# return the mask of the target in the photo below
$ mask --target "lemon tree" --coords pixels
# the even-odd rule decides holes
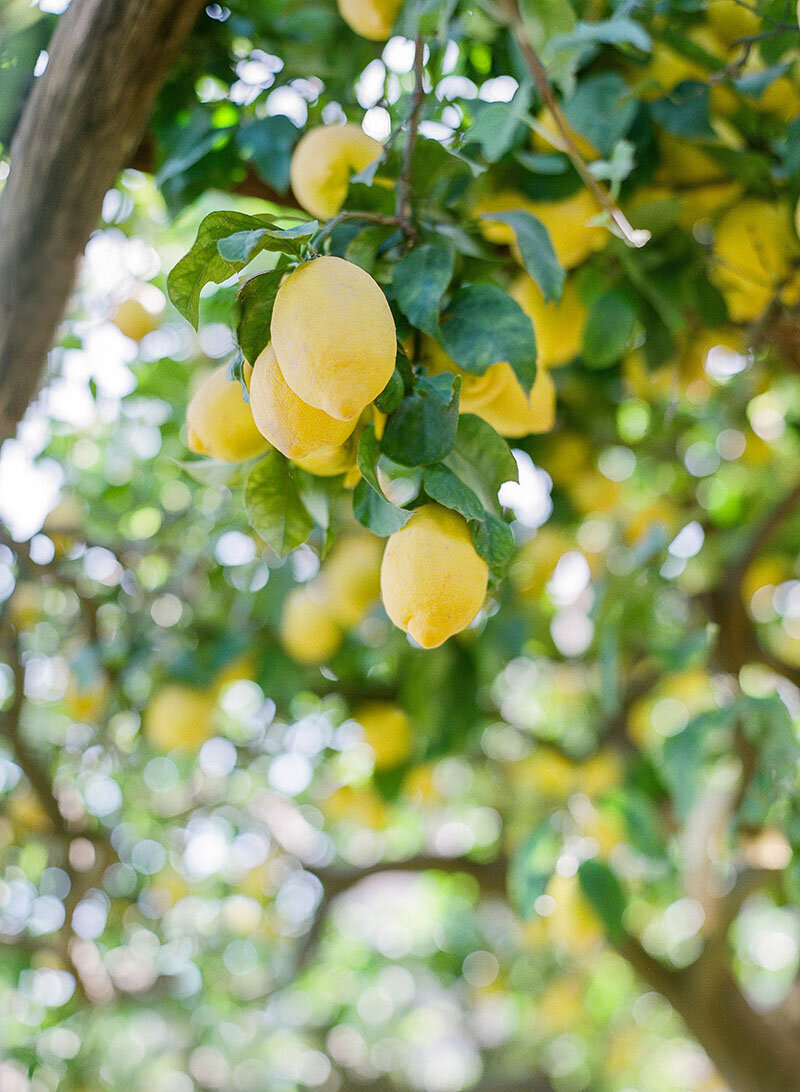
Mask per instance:
[[[793,8],[773,0],[602,6],[571,2],[236,0],[204,9],[161,91],[145,138],[105,200],[39,401],[0,457],[0,799],[1,1087],[13,1089],[407,1089],[411,1092],[794,1092],[800,1085],[797,1017],[800,673],[798,410],[800,31]],[[36,79],[46,81],[77,0],[62,14],[12,2],[0,14],[0,185],[16,168],[12,134]]]

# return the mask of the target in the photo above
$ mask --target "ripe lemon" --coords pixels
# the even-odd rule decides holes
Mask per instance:
[[[556,908],[551,916],[546,918],[547,930],[552,939],[562,944],[571,951],[577,953],[585,953],[603,939],[605,935],[602,924],[582,892],[577,875],[566,877],[555,873],[548,884],[545,892],[555,900]]]
[[[212,735],[212,721],[216,705],[214,697],[211,693],[180,683],[169,683],[156,693],[145,710],[144,719],[144,730],[151,743],[160,750],[169,751],[174,749],[195,750]]]
[[[64,698],[64,704],[67,711],[75,720],[87,723],[92,723],[98,721],[106,710],[110,698],[111,686],[109,679],[101,670],[93,678],[88,685],[82,686],[75,675],[70,675]]]
[[[735,322],[753,321],[761,316],[790,272],[790,250],[797,248],[792,239],[788,209],[781,203],[748,197],[726,212],[718,223],[713,244],[714,263],[711,271],[712,279],[725,297],[731,317]]]
[[[292,156],[290,167],[291,188],[300,205],[312,215],[321,219],[327,219],[339,212],[346,198],[350,175],[362,171],[381,154],[382,145],[363,131],[359,125],[349,123],[342,125],[318,126],[306,132],[297,145]]]
[[[551,153],[555,150],[561,152],[566,152],[566,144],[549,108],[543,108],[536,118],[540,131],[533,130],[531,134],[531,145],[535,151],[545,154]],[[587,161],[598,159],[598,152],[590,142],[567,124],[567,129],[576,148],[583,159]]]
[[[365,532],[346,535],[340,538],[325,561],[320,576],[326,595],[327,604],[332,614],[341,625],[347,628],[357,625],[376,602],[380,594],[380,571],[383,549],[382,540],[371,534]]]
[[[331,612],[320,584],[315,581],[295,588],[288,594],[284,603],[280,626],[280,637],[286,651],[296,662],[306,665],[317,665],[326,662],[339,648],[343,639],[343,631]]]
[[[461,377],[460,412],[477,412],[479,407],[490,401],[503,388],[504,382],[502,373],[497,371],[495,366],[490,366],[484,375],[480,376],[468,372],[460,368],[434,339],[424,336],[421,341],[420,362],[425,364],[431,375],[448,372]]]
[[[121,302],[111,320],[124,335],[133,340],[139,342],[148,334],[157,328],[159,324],[159,316],[150,311],[136,298],[130,298]]]
[[[411,754],[413,741],[409,717],[401,708],[389,702],[374,701],[367,703],[358,708],[352,717],[363,727],[366,741],[375,753],[375,769],[385,769],[398,765],[407,760]]]
[[[707,8],[706,17],[711,27],[717,36],[723,43],[730,45],[739,39],[757,34],[760,28],[760,20],[758,15],[748,7],[736,0],[710,0]]]
[[[349,420],[357,416],[385,387],[394,371],[396,355],[396,330],[390,308],[382,291],[370,275],[358,266],[335,256],[325,256],[305,263],[285,279],[276,296],[271,325],[272,345],[284,378],[295,394],[305,402],[340,420]]]
[[[239,381],[228,379],[226,366],[216,367],[191,398],[187,410],[187,447],[194,453],[229,462],[240,462],[265,453],[271,446],[256,426],[250,406],[243,399]]]
[[[293,459],[303,458],[323,448],[337,447],[346,441],[355,428],[357,417],[347,420],[337,419],[308,404],[296,395],[286,382],[279,366],[272,346],[268,345],[256,360],[250,382],[250,408],[259,433],[287,457]]]
[[[534,327],[537,350],[537,362],[542,367],[553,367],[567,364],[580,354],[584,329],[589,314],[579,296],[572,280],[566,280],[561,298],[558,302],[546,303],[541,291],[532,278],[522,273],[511,285],[509,292],[530,319]]]
[[[356,465],[356,446],[353,442],[354,434],[341,445],[323,447],[306,456],[294,460],[295,464],[312,475],[324,477],[331,477],[350,473]]]
[[[489,372],[496,369],[502,381],[502,386],[490,401],[473,410],[504,437],[514,438],[551,431],[555,422],[556,392],[553,380],[546,368],[539,368],[531,392],[527,397],[508,362],[490,366]]]
[[[388,538],[381,569],[381,593],[384,606],[391,621],[411,636],[419,646],[429,649],[438,646],[471,623],[484,602],[488,583],[488,566],[475,550],[467,523],[459,514],[435,504],[427,504],[416,510],[407,524]]]
[[[553,202],[536,202],[531,205],[529,211],[539,219],[547,229],[559,263],[567,269],[574,268],[605,245],[608,235],[604,228],[590,223],[599,214],[600,209],[592,195],[584,188],[564,200]]]
[[[358,34],[371,40],[382,41],[389,37],[396,17],[401,5],[401,0],[337,0],[339,12],[344,21]]]

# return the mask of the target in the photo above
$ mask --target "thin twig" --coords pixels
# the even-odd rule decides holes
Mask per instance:
[[[413,239],[416,234],[412,220],[411,195],[412,191],[411,180],[414,153],[421,111],[425,96],[424,79],[424,52],[425,42],[419,29],[416,34],[413,70],[415,79],[401,169],[396,189],[396,217],[407,237]]]
[[[504,7],[509,25],[514,34],[526,64],[543,102],[548,109],[558,130],[566,153],[583,183],[614,224],[623,240],[631,247],[641,248],[650,241],[651,233],[645,229],[635,229],[606,189],[592,174],[575,143],[572,133],[552,90],[547,72],[531,44],[521,18],[517,0],[505,0]]]

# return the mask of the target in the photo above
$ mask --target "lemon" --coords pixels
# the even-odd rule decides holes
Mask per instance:
[[[285,279],[276,296],[271,323],[272,345],[281,371],[288,385],[301,400],[339,420],[352,420],[384,389],[393,374],[396,356],[396,331],[390,308],[382,291],[370,275],[358,266],[335,256],[324,256],[303,264]]]
[[[710,0],[707,7],[706,14],[707,20],[714,32],[723,43],[730,45],[739,39],[757,34],[760,28],[760,19],[758,15],[744,4],[734,0]]]
[[[287,384],[278,365],[273,347],[269,344],[256,359],[250,383],[250,406],[258,432],[287,457],[293,459],[301,459],[321,449],[335,448],[344,443],[354,430],[357,418],[346,420],[337,419],[303,401]]]
[[[343,444],[336,446],[325,446],[303,457],[294,459],[295,464],[312,475],[322,477],[331,477],[350,473],[356,465],[356,445],[352,443],[352,435]]]
[[[159,317],[149,310],[136,298],[130,298],[121,302],[110,321],[127,337],[138,342],[159,326]]]
[[[567,269],[576,267],[605,245],[608,235],[604,228],[590,223],[601,211],[592,195],[584,188],[564,200],[552,202],[536,202],[530,205],[529,211],[539,219],[547,229],[559,263]]]
[[[326,593],[327,604],[332,614],[342,626],[349,628],[358,624],[377,601],[380,594],[380,570],[383,548],[382,541],[372,534],[366,532],[346,535],[339,539],[324,563],[320,578]]]
[[[343,631],[331,612],[320,584],[315,581],[293,589],[287,596],[284,603],[280,626],[280,637],[286,652],[298,663],[311,666],[325,663],[339,648],[343,639]]]
[[[270,445],[256,426],[250,406],[243,400],[240,381],[228,379],[226,366],[216,367],[191,398],[187,410],[187,445],[192,452],[228,462],[240,462],[265,453]]]
[[[753,321],[761,316],[790,272],[790,246],[794,249],[797,245],[791,242],[789,210],[781,203],[753,198],[746,198],[726,212],[718,223],[713,244],[712,278],[726,300],[731,318],[736,322]]]
[[[68,682],[64,698],[64,705],[71,717],[78,721],[89,723],[99,720],[106,709],[110,698],[111,685],[106,675],[99,671],[87,686],[81,686],[75,676],[71,675]]]
[[[537,350],[537,363],[542,367],[555,367],[568,363],[580,354],[588,313],[578,294],[573,281],[569,279],[565,282],[561,298],[558,302],[546,303],[543,294],[533,279],[526,274],[521,274],[511,285],[509,292],[530,319],[534,327]]]
[[[490,401],[476,408],[474,412],[485,420],[504,437],[514,438],[551,431],[555,422],[556,391],[552,378],[546,368],[539,368],[530,394],[526,395],[510,365],[506,362],[490,366],[489,372],[495,368],[503,384]]]
[[[375,701],[363,704],[354,714],[353,718],[363,727],[366,741],[375,753],[375,768],[380,770],[396,766],[407,760],[411,754],[413,742],[409,717],[401,708],[389,702]]]
[[[531,145],[535,151],[546,154],[551,153],[555,150],[563,153],[567,151],[565,142],[549,108],[545,107],[537,116],[539,131],[533,130],[531,136]],[[591,161],[598,158],[598,152],[590,142],[567,124],[566,127],[574,145],[582,158],[586,161]]]
[[[340,210],[346,198],[350,175],[361,171],[381,155],[382,145],[363,131],[359,125],[348,123],[341,125],[318,126],[305,133],[298,143],[292,156],[290,167],[291,188],[300,205],[315,218],[326,219],[335,216]]]
[[[151,700],[144,713],[144,730],[151,743],[160,750],[169,751],[174,749],[195,750],[212,735],[212,722],[216,704],[213,694],[181,683],[170,683],[158,691]]]
[[[344,21],[358,34],[371,40],[382,41],[390,36],[394,22],[401,5],[401,0],[337,0],[339,12]]]
[[[604,938],[605,934],[601,923],[591,906],[583,895],[577,875],[566,877],[555,873],[548,883],[546,893],[555,900],[556,907],[552,915],[546,919],[548,932],[552,938],[576,954],[584,954]]]
[[[491,400],[503,388],[504,380],[502,372],[497,371],[496,366],[490,366],[482,377],[461,369],[435,340],[427,336],[422,337],[420,350],[420,362],[426,365],[428,372],[433,375],[448,372],[461,377],[461,388],[459,408],[461,412],[477,412],[478,408]]]
[[[388,538],[381,568],[381,593],[384,606],[391,621],[407,633],[423,648],[435,648],[471,623],[483,604],[488,586],[488,566],[475,550],[467,523],[459,514],[435,504],[427,504],[416,510],[406,525]]]

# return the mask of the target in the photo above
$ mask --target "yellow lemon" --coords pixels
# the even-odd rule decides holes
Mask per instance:
[[[51,821],[44,809],[38,797],[30,790],[24,787],[18,787],[3,803],[4,810],[8,819],[16,828],[18,840],[21,834],[42,833],[51,828]]]
[[[394,22],[403,0],[336,0],[340,15],[356,34],[371,40],[382,41],[390,36]]]
[[[427,504],[416,510],[406,525],[388,538],[381,569],[381,593],[384,606],[391,621],[411,636],[422,648],[436,648],[471,623],[483,604],[488,586],[488,566],[475,550],[467,523],[459,514],[436,504]]]
[[[738,39],[755,35],[760,30],[760,20],[758,15],[747,6],[735,0],[709,0],[706,11],[706,19],[719,39],[728,46]]]
[[[331,612],[321,587],[316,581],[295,588],[288,594],[284,603],[280,626],[280,637],[286,651],[296,662],[306,665],[317,665],[325,662],[338,651],[343,639],[343,631]]]
[[[383,830],[387,823],[389,812],[387,804],[370,785],[356,787],[345,785],[332,792],[319,806],[327,819],[334,822],[349,821],[357,825],[374,830]]]
[[[537,600],[550,580],[561,557],[569,551],[575,549],[574,537],[568,534],[566,530],[554,526],[544,525],[537,530],[534,536],[522,545],[512,565],[509,576],[523,597]]]
[[[298,143],[292,156],[290,168],[291,188],[300,205],[313,216],[322,219],[333,217],[339,212],[346,198],[350,175],[361,171],[381,155],[382,145],[363,131],[359,125],[348,123],[341,125],[318,126],[305,133]]]
[[[39,587],[33,583],[18,583],[15,589],[9,605],[9,612],[11,620],[18,630],[27,630],[32,629],[42,616],[42,602]]]
[[[277,293],[271,322],[272,344],[283,377],[294,393],[306,403],[340,420],[352,420],[384,389],[393,374],[396,356],[396,330],[390,308],[382,291],[370,275],[358,266],[335,256],[325,256],[303,264],[285,279]]]
[[[268,345],[256,360],[250,382],[250,407],[258,432],[287,457],[293,459],[301,459],[319,450],[338,447],[346,441],[355,428],[357,417],[346,420],[337,419],[323,411],[308,404],[296,395],[286,382],[277,361],[272,345]]]
[[[121,303],[116,310],[111,320],[124,335],[135,341],[140,341],[148,334],[157,328],[159,324],[159,316],[150,311],[137,298],[129,298]]]
[[[548,931],[552,938],[577,954],[585,953],[603,939],[605,934],[602,925],[581,890],[577,875],[566,877],[556,873],[549,882],[546,891],[555,901],[556,907],[552,915],[546,918]]]
[[[496,366],[490,366],[482,376],[468,372],[458,366],[435,340],[423,335],[420,351],[420,362],[426,365],[428,372],[433,375],[448,372],[461,377],[461,389],[459,407],[461,412],[477,412],[479,407],[490,401],[504,387],[504,377],[502,372],[498,371]]]
[[[174,749],[195,750],[212,736],[212,722],[216,704],[212,693],[180,683],[170,683],[158,691],[151,700],[144,713],[144,730],[151,743],[160,750],[169,751]]]
[[[497,245],[512,245],[515,241],[515,234],[510,226],[502,222],[482,219],[483,216],[512,211],[524,211],[533,212],[534,202],[521,193],[511,190],[502,190],[495,193],[483,193],[474,204],[472,211],[482,235],[487,241]]]
[[[336,446],[325,446],[303,457],[294,459],[295,464],[312,475],[323,477],[331,477],[341,475],[348,475],[356,466],[357,445],[353,442],[355,434],[351,435],[343,444]]]
[[[380,593],[380,569],[383,550],[383,542],[374,535],[365,532],[346,535],[339,539],[324,563],[320,578],[326,593],[327,604],[332,614],[341,625],[348,628],[357,625],[378,600]]]
[[[712,278],[726,300],[731,318],[736,322],[753,321],[761,316],[790,273],[790,255],[796,248],[791,235],[789,211],[783,203],[748,197],[726,212],[718,223],[713,244]]]
[[[355,711],[353,718],[363,727],[366,741],[375,753],[375,769],[384,769],[393,767],[407,760],[411,754],[413,742],[409,717],[401,708],[389,702],[374,701],[364,704]]]
[[[600,209],[592,195],[586,189],[582,189],[565,199],[553,202],[537,202],[532,204],[529,209],[547,228],[559,263],[570,270],[583,262],[593,253],[603,248],[609,235],[604,228],[590,223],[600,213]]]
[[[568,279],[565,283],[561,299],[557,302],[546,303],[543,294],[533,279],[526,274],[521,274],[511,285],[509,292],[530,319],[534,327],[537,350],[537,363],[542,367],[555,367],[568,363],[580,354],[588,313],[578,294],[573,281]]]
[[[228,462],[240,462],[265,453],[270,445],[256,426],[250,405],[243,400],[240,381],[228,379],[225,365],[215,369],[201,385],[191,399],[187,408],[187,445],[192,452]]]
[[[64,699],[64,704],[70,716],[79,721],[86,722],[93,722],[98,720],[106,709],[110,696],[110,682],[104,673],[98,672],[87,686],[82,686],[74,675],[70,675]]]
[[[547,154],[553,151],[566,152],[566,144],[549,108],[543,108],[537,116],[538,131],[533,129],[531,136],[531,144],[535,151]],[[567,124],[567,129],[571,139],[582,158],[587,161],[592,161],[598,157],[598,152],[590,142]]]
[[[555,422],[556,392],[553,380],[546,368],[539,368],[530,394],[526,395],[508,362],[490,366],[489,371],[496,369],[502,378],[502,387],[490,401],[476,408],[474,412],[483,418],[504,437],[514,438],[551,431]]]
[[[543,745],[538,747],[529,755],[509,765],[508,772],[513,783],[519,788],[528,792],[532,789],[536,794],[553,798],[566,798],[571,791],[575,765],[570,759],[549,747]]]
[[[245,652],[228,661],[217,673],[214,679],[214,691],[217,695],[228,686],[238,681],[255,679],[258,669],[254,656],[250,652]]]

